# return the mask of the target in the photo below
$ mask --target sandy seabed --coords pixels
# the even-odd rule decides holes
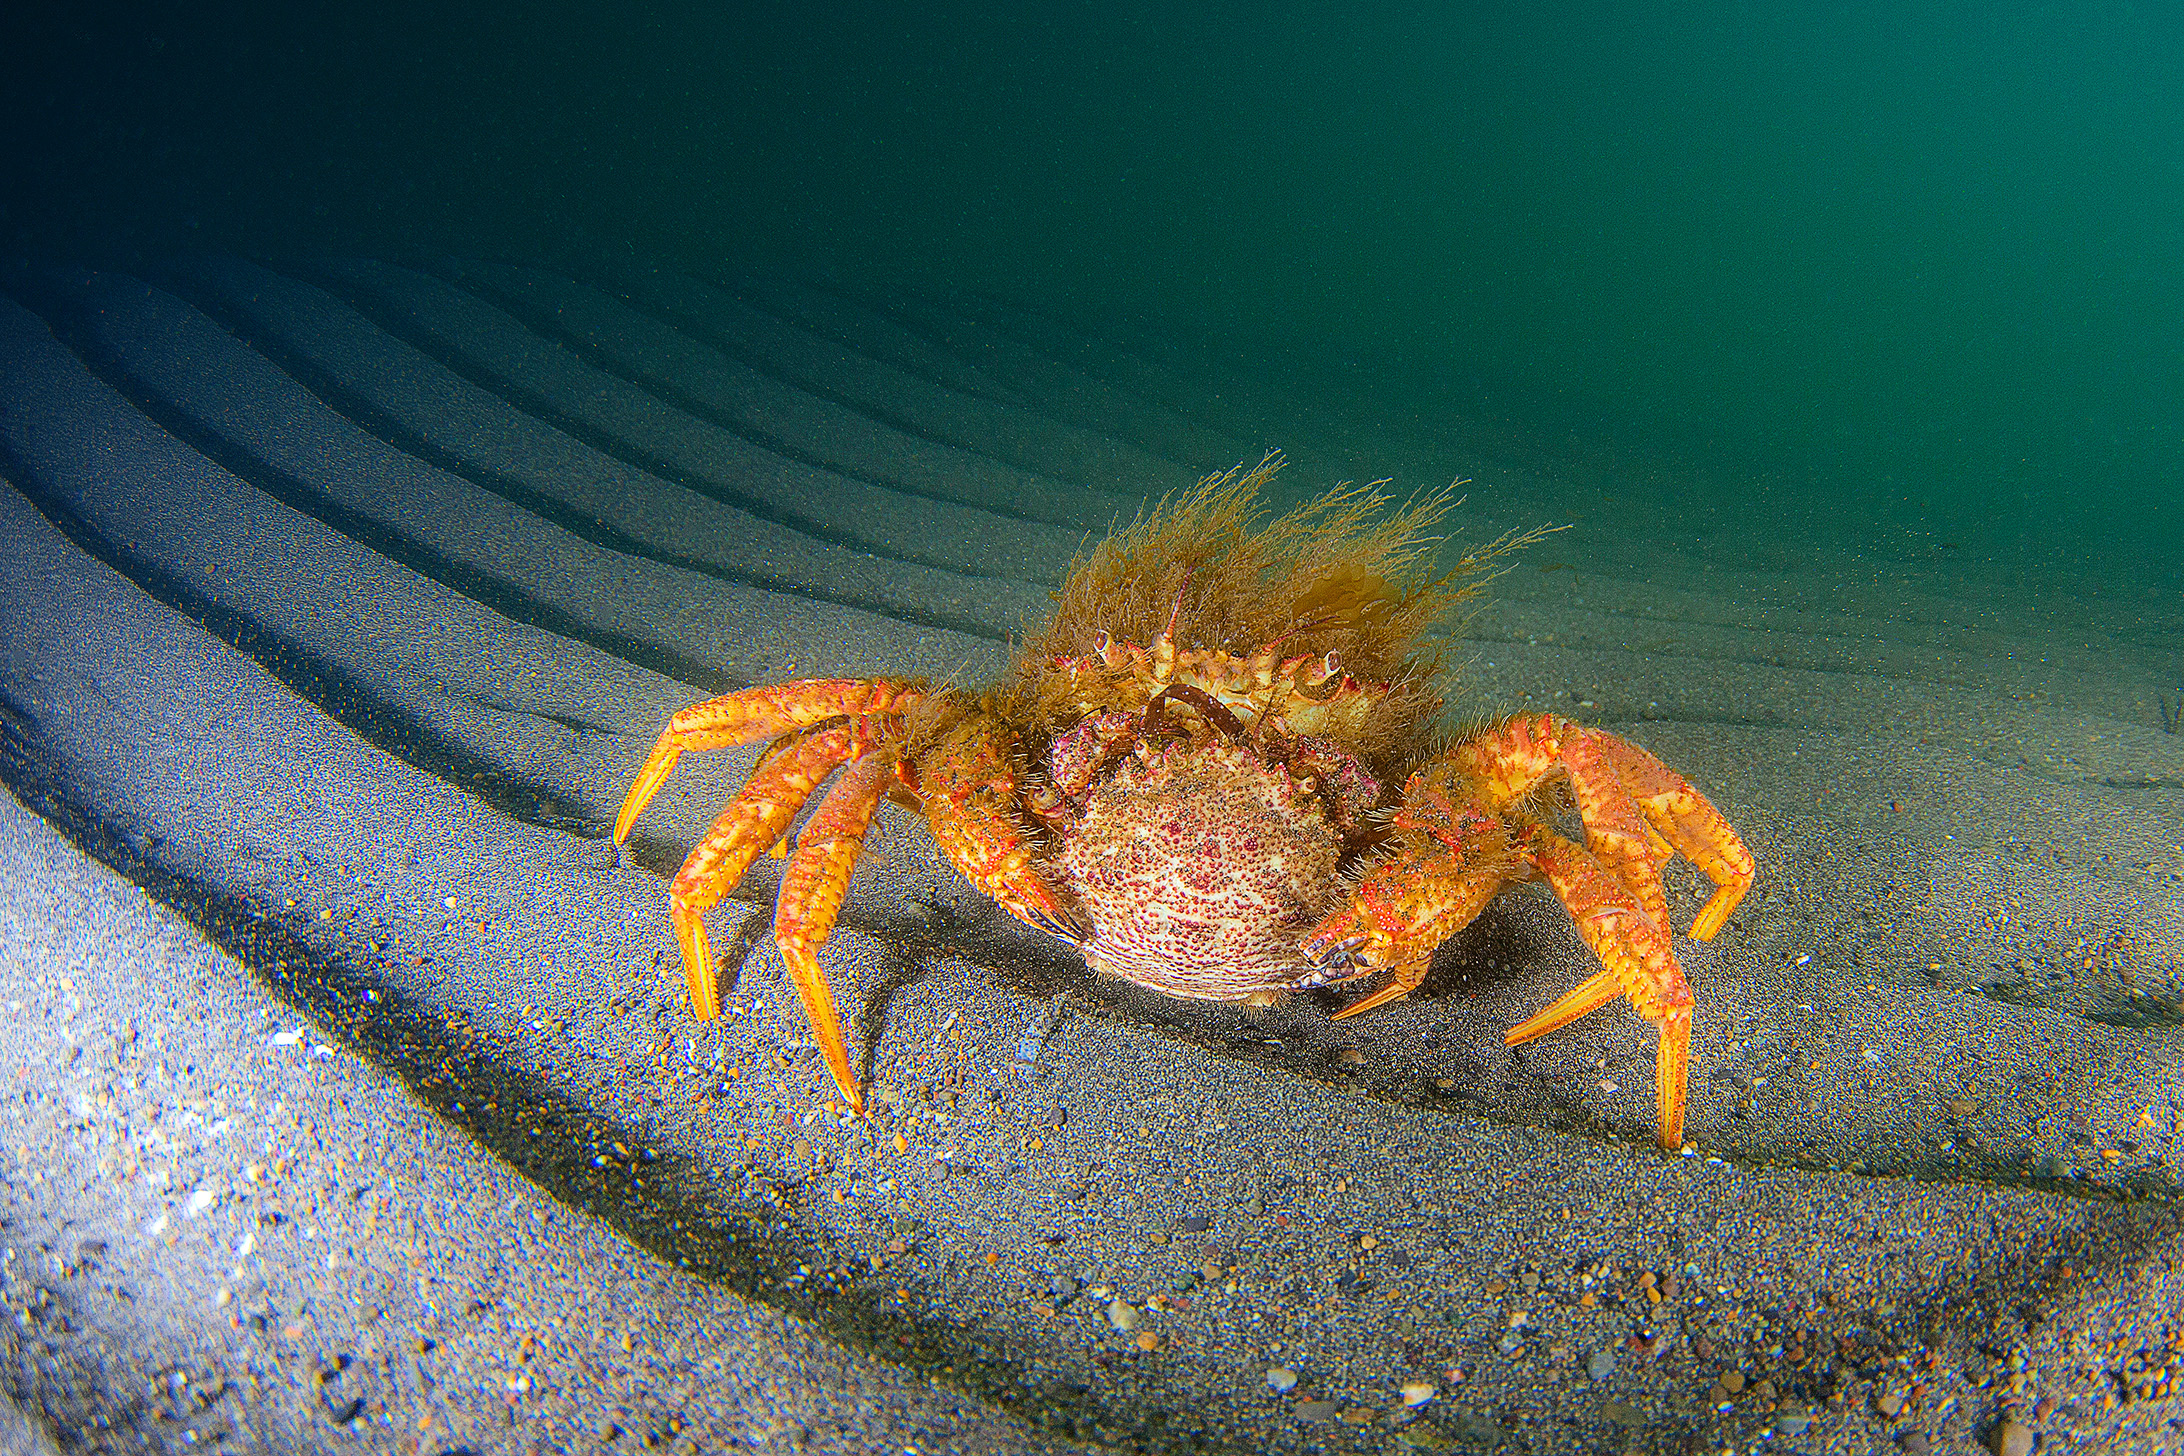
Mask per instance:
[[[1601,474],[1456,459],[1382,437],[1357,408],[1194,382],[1140,356],[973,302],[847,299],[762,279],[724,290],[659,271],[211,259],[141,278],[23,270],[0,308],[0,844],[4,1373],[20,1448],[471,1451],[788,1449],[858,1451],[1969,1450],[2019,1424],[2054,1447],[2173,1448],[2184,969],[2184,739],[2162,730],[2184,628],[2173,581],[1945,549],[1883,551],[1825,515],[1638,493]],[[1280,445],[1292,496],[1351,476],[1472,474],[1467,533],[1571,522],[1521,559],[1449,643],[1465,713],[1551,707],[1641,742],[1709,793],[1758,855],[1760,885],[1713,943],[1678,943],[1697,995],[1688,1154],[1651,1146],[1653,1031],[1619,1005],[1512,1053],[1499,1034],[1588,974],[1568,918],[1537,892],[1507,896],[1445,950],[1418,996],[1341,1024],[1331,995],[1258,1011],[1175,1003],[1092,975],[978,898],[903,815],[885,809],[827,957],[875,1112],[846,1124],[766,934],[771,863],[713,917],[734,978],[719,1022],[688,1020],[664,914],[665,878],[752,761],[748,751],[684,761],[624,856],[604,834],[665,715],[706,692],[799,675],[987,674],[1082,545],[1147,498]],[[1679,871],[1670,896],[1685,925],[1704,889]]]

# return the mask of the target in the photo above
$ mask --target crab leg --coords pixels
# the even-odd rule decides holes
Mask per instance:
[[[719,1015],[718,984],[702,916],[739,882],[751,863],[779,839],[818,784],[836,767],[861,751],[858,735],[845,725],[788,739],[763,757],[741,790],[687,857],[669,889],[669,914],[680,946],[693,1017],[706,1021]]]
[[[1628,997],[1639,1012],[1660,1029],[1656,1072],[1659,1139],[1663,1148],[1680,1148],[1685,1104],[1692,996],[1663,926],[1629,893],[1626,885],[1585,849],[1557,835],[1548,835],[1531,859],[1569,911],[1581,935],[1606,968],[1548,1008],[1505,1034],[1505,1044],[1514,1046],[1561,1028],[1622,994]]]
[[[658,738],[619,810],[613,837],[617,845],[625,840],[633,823],[670,774],[682,752],[718,749],[770,738],[835,717],[901,713],[924,697],[924,684],[903,680],[835,680],[802,681],[749,689],[717,697],[678,711]]]
[[[1454,749],[1451,757],[1477,778],[1497,810],[1522,799],[1558,768],[1567,773],[1586,832],[1586,848],[1623,883],[1640,906],[1665,930],[1671,928],[1659,872],[1675,852],[1682,852],[1717,884],[1717,891],[1696,919],[1691,934],[1702,941],[1716,933],[1752,883],[1754,867],[1748,850],[1727,822],[1698,791],[1645,750],[1607,733],[1545,713],[1518,716]]]
[[[917,791],[923,799],[929,830],[945,857],[981,891],[1022,921],[1072,943],[1079,943],[1089,934],[1078,915],[1044,878],[1035,864],[1034,847],[1015,811],[1017,778],[1013,766],[1015,741],[1006,726],[989,715],[977,714],[960,724],[917,762]]]
[[[1405,995],[1422,983],[1434,948],[1469,925],[1496,893],[1532,872],[1524,858],[1513,850],[1507,825],[1477,808],[1462,791],[1460,767],[1444,760],[1411,777],[1393,823],[1408,843],[1424,851],[1385,861],[1363,876],[1347,905],[1326,917],[1299,941],[1303,955],[1324,967],[1356,967],[1330,977],[1347,980],[1382,968],[1392,973],[1388,983],[1336,1013],[1336,1020],[1359,1014]]]
[[[1689,934],[1694,940],[1711,940],[1754,882],[1755,860],[1736,832],[1702,794],[1646,750],[1610,735],[1600,734],[1605,757],[1628,796],[1644,814],[1658,838],[1691,861],[1718,886],[1695,919]]]
[[[835,1004],[815,950],[827,939],[843,903],[850,874],[894,763],[892,753],[866,755],[846,769],[799,834],[796,851],[786,867],[776,901],[775,932],[777,944],[806,1011],[826,1064],[853,1111],[862,1112],[861,1091],[851,1070]]]

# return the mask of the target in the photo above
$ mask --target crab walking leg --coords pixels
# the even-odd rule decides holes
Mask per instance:
[[[1609,764],[1604,746],[1611,736],[1550,714],[1517,715],[1457,747],[1450,755],[1487,791],[1489,806],[1497,811],[1523,798],[1558,771],[1568,777],[1585,830],[1588,849],[1617,875],[1644,909],[1665,927],[1669,916],[1658,872],[1672,852],[1652,830]]]
[[[1571,915],[1581,935],[1606,968],[1545,1010],[1505,1034],[1505,1044],[1515,1046],[1567,1025],[1622,993],[1660,1032],[1656,1079],[1660,1144],[1671,1151],[1681,1146],[1686,1098],[1692,997],[1665,930],[1632,898],[1620,879],[1580,847],[1559,836],[1549,836],[1532,859]]]
[[[946,857],[976,888],[1021,920],[1075,945],[1088,935],[1079,916],[1042,876],[1035,862],[1034,847],[1015,811],[1017,778],[1013,766],[1013,736],[1000,721],[980,713],[956,727],[919,761],[917,791],[923,799],[929,831]]]
[[[1490,794],[1492,807],[1502,808],[1524,796],[1558,767],[1567,774],[1586,830],[1586,847],[1623,882],[1642,906],[1665,929],[1671,929],[1659,873],[1674,853],[1681,852],[1713,880],[1718,889],[1694,921],[1691,936],[1702,941],[1716,934],[1753,882],[1755,864],[1740,838],[1701,793],[1648,752],[1613,735],[1547,713],[1515,717],[1453,750],[1452,757],[1471,771]]]
[[[1434,948],[1470,924],[1490,900],[1511,883],[1531,875],[1529,863],[1512,849],[1508,826],[1472,803],[1459,766],[1446,761],[1419,772],[1409,782],[1393,823],[1409,845],[1431,848],[1379,864],[1360,880],[1347,905],[1326,917],[1300,940],[1300,951],[1320,966],[1358,966],[1341,980],[1384,968],[1392,974],[1387,984],[1336,1013],[1336,1020],[1352,1016],[1406,995],[1423,981]]]
[[[613,841],[623,843],[633,823],[670,774],[682,752],[708,750],[745,744],[787,733],[834,717],[900,713],[924,697],[924,684],[905,680],[808,680],[738,691],[675,712],[642,766],[618,813]]]
[[[1627,793],[1649,821],[1658,839],[1680,852],[1712,880],[1718,888],[1694,920],[1690,935],[1703,942],[1717,933],[1754,882],[1756,867],[1751,853],[1728,822],[1697,789],[1641,747],[1603,734],[1606,759]]]
[[[739,882],[751,863],[785,833],[797,812],[827,774],[858,751],[857,737],[847,725],[790,739],[762,759],[746,783],[685,860],[669,890],[669,913],[681,950],[693,1018],[709,1021],[719,1015],[718,984],[702,916]]]
[[[1576,724],[1564,723],[1560,737],[1561,757],[1585,831],[1585,846],[1596,861],[1616,875],[1655,923],[1665,930],[1672,928],[1660,872],[1674,852],[1653,829],[1619,777],[1611,760],[1612,748],[1626,746],[1609,734]]]
[[[824,1060],[853,1111],[862,1112],[861,1092],[849,1064],[836,1007],[815,950],[826,941],[843,903],[850,874],[894,763],[891,754],[866,755],[846,769],[799,834],[797,848],[784,872],[775,909],[775,939],[808,1016]]]

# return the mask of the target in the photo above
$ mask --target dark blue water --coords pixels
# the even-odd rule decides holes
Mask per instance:
[[[863,284],[981,291],[1103,330],[1136,330],[1206,359],[1311,385],[1324,375],[1424,427],[1737,497],[1757,492],[1857,533],[2106,560],[2158,577],[2175,557],[2184,371],[2184,27],[2167,7],[1805,6],[744,6],[625,11],[618,7],[49,8],[8,20],[1,237],[12,250],[126,257],[173,247],[550,250],[575,231],[717,274],[754,262]]]

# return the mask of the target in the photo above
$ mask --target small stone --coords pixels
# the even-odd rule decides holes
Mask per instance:
[[[1342,1411],[1339,1418],[1346,1424],[1359,1427],[1370,1424],[1377,1413],[1374,1409],[1367,1407],[1355,1407]]]
[[[1899,1443],[1900,1449],[1908,1456],[1927,1456],[1931,1449],[1931,1440],[1924,1432],[1914,1430],[1904,1434]]]
[[[1710,1390],[1708,1394],[1708,1406],[1717,1407],[1727,1404],[1731,1399],[1730,1394],[1724,1387],[1717,1383]]]
[[[1135,1329],[1139,1322],[1139,1315],[1137,1310],[1123,1300],[1117,1299],[1111,1302],[1106,1311],[1107,1320],[1115,1330],[1127,1332]]]
[[[1877,1397],[1874,1402],[1876,1410],[1885,1418],[1893,1420],[1900,1414],[1906,1402],[1905,1394],[1898,1392],[1890,1392]]]
[[[1311,1400],[1299,1403],[1295,1408],[1295,1413],[1299,1419],[1310,1422],[1322,1422],[1334,1419],[1341,1409],[1337,1402],[1324,1400]]]
[[[1437,1388],[1432,1382],[1422,1381],[1411,1381],[1399,1387],[1405,1406],[1415,1408],[1425,1405],[1434,1399]]]
[[[2030,1428],[2015,1421],[2005,1419],[1994,1427],[1990,1435],[1991,1449],[1999,1456],[2030,1456],[2034,1443],[2034,1434]]]
[[[1151,1352],[1157,1350],[1160,1346],[1160,1337],[1152,1331],[1140,1331],[1134,1341],[1140,1350]]]
[[[1196,1234],[1206,1232],[1211,1226],[1211,1219],[1205,1216],[1194,1215],[1181,1218],[1178,1225],[1183,1232]]]
[[[1485,1287],[1485,1293],[1490,1296],[1500,1295],[1508,1290],[1509,1286],[1506,1281],[1498,1278],[1489,1282]]]
[[[1612,1423],[1629,1428],[1638,1428],[1646,1423],[1646,1416],[1634,1407],[1620,1401],[1607,1401],[1601,1408],[1603,1416]]]
[[[1616,1353],[1612,1347],[1604,1346],[1595,1350],[1586,1359],[1586,1369],[1589,1377],[1596,1381],[1604,1380],[1613,1373],[1616,1367]]]
[[[1734,1395],[1742,1392],[1745,1386],[1745,1377],[1741,1371],[1733,1369],[1725,1372],[1720,1378],[1719,1385],[1729,1394]]]
[[[1049,1281],[1047,1289],[1057,1305],[1065,1303],[1074,1298],[1078,1291],[1078,1282],[1072,1277],[1065,1275],[1057,1275]]]
[[[1812,1416],[1804,1414],[1780,1416],[1775,1423],[1775,1429],[1778,1434],[1789,1436],[1803,1435],[1810,1427],[1812,1422]]]
[[[1269,1387],[1276,1392],[1285,1393],[1293,1389],[1298,1383],[1299,1377],[1295,1371],[1286,1367],[1277,1366],[1269,1368],[1266,1374],[1266,1380]]]
[[[1220,1279],[1223,1273],[1223,1268],[1216,1257],[1209,1255],[1200,1263],[1199,1272],[1201,1278],[1210,1283]]]
[[[2041,1398],[2035,1405],[2034,1414],[2037,1420],[2046,1421],[2054,1412],[2058,1404],[2053,1396]]]

